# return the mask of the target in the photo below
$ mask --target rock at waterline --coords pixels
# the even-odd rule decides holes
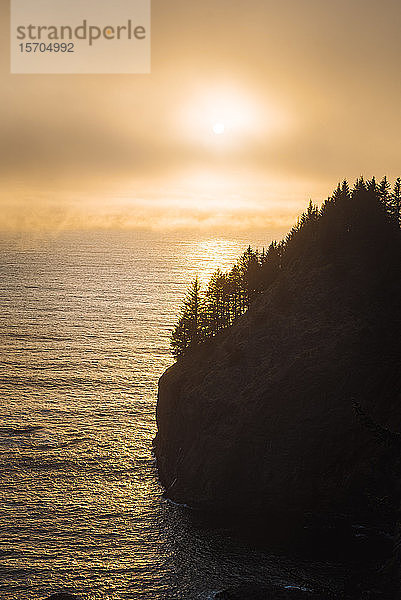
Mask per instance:
[[[304,515],[311,515],[317,523],[343,514],[350,522],[381,526],[394,512],[398,499],[394,491],[394,473],[398,473],[399,450],[391,440],[397,438],[401,419],[400,385],[401,327],[401,280],[400,276],[401,238],[380,211],[369,214],[370,204],[363,213],[368,220],[345,212],[339,204],[318,221],[308,242],[301,236],[288,254],[285,264],[273,281],[267,278],[265,289],[256,296],[248,311],[226,329],[190,350],[163,374],[160,380],[157,410],[158,430],[154,445],[159,476],[169,498],[179,503],[232,518],[234,525],[249,530],[247,520],[259,520],[265,527],[255,526],[268,545],[274,535],[290,539],[303,536]],[[386,242],[372,244],[379,237]]]

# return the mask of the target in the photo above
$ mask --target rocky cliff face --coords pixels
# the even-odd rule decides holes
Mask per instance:
[[[366,245],[348,254],[331,249],[328,253],[315,248],[295,257],[270,287],[255,300],[248,312],[232,326],[211,340],[198,346],[166,371],[160,380],[157,413],[158,431],[154,446],[160,478],[169,498],[199,508],[257,514],[267,520],[303,513],[322,514],[348,514],[357,519],[372,519],[379,508],[391,508],[393,477],[392,449],[381,438],[380,429],[397,432],[401,429],[401,302],[399,259],[387,246],[366,252]]]

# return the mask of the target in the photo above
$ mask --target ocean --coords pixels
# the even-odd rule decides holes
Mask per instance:
[[[122,231],[5,234],[0,241],[1,300],[0,329],[0,599],[5,600],[43,599],[58,591],[71,591],[88,600],[208,599],[217,591],[241,581],[263,582],[267,577],[283,585],[300,585],[300,564],[251,548],[224,529],[200,525],[190,512],[163,499],[151,451],[156,428],[155,417],[158,378],[173,361],[169,348],[169,336],[190,280],[197,274],[204,283],[216,268],[228,269],[249,244],[260,248],[272,241],[268,233],[226,235]],[[310,573],[304,575],[311,585]]]

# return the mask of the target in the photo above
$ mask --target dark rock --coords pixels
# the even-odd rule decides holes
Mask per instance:
[[[373,244],[371,239],[347,251],[336,247],[327,254],[320,247],[297,256],[233,326],[193,350],[168,369],[160,379],[157,412],[158,431],[154,446],[159,475],[168,497],[196,508],[234,514],[239,524],[250,514],[259,516],[266,525],[265,539],[267,543],[275,525],[291,534],[301,525],[303,514],[320,515],[340,514],[349,516],[350,522],[373,523],[378,519],[390,518],[394,497],[392,476],[395,452],[390,439],[396,440],[401,421],[400,391],[401,387],[401,289],[399,246],[390,243],[367,250]]]
[[[397,514],[397,521],[395,529],[394,543],[392,556],[387,562],[382,569],[382,574],[385,579],[386,585],[384,586],[388,593],[388,597],[401,598],[401,507]]]

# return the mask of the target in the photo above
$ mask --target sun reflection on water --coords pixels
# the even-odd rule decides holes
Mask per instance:
[[[225,271],[231,268],[240,255],[245,249],[240,241],[220,238],[199,240],[192,248],[186,259],[191,275],[191,277],[198,276],[203,287],[206,285],[210,277],[218,268]]]
[[[27,251],[12,239],[0,244],[4,260],[4,306],[0,319],[0,348],[8,362],[0,365],[2,404],[0,410],[0,527],[4,533],[0,541],[0,556],[7,575],[0,583],[1,600],[42,598],[62,589],[74,590],[85,600],[138,598],[148,600],[175,597],[171,590],[180,589],[185,598],[195,598],[208,579],[198,569],[207,560],[214,571],[215,552],[209,551],[209,540],[186,534],[186,521],[182,514],[162,501],[151,454],[152,440],[156,432],[155,409],[158,376],[173,362],[169,349],[170,334],[188,283],[197,273],[204,286],[214,270],[230,268],[249,242],[256,246],[256,238],[179,235],[162,237],[156,234],[67,233]]]

